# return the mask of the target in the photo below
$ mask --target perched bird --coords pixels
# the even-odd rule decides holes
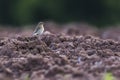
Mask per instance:
[[[37,26],[36,27],[36,28],[33,33],[34,37],[36,35],[41,35],[44,31],[44,23],[43,22],[39,22]]]

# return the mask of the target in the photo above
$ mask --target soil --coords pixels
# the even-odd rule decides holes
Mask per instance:
[[[114,78],[117,80],[119,80],[120,76],[120,35],[120,28],[118,27],[114,27],[103,29],[100,30],[96,28],[89,25],[83,24],[73,23],[75,24],[61,25],[57,25],[54,23],[47,23],[45,27],[45,32],[41,35],[37,36],[33,36],[31,35],[33,31],[30,29],[24,29],[26,28],[19,30],[13,29],[1,29],[0,46],[0,80],[103,80],[104,77],[106,73],[112,73]],[[58,28],[57,26],[63,26]]]

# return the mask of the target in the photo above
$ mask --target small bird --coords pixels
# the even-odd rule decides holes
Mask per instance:
[[[41,35],[44,31],[44,23],[43,22],[39,22],[35,29],[33,33],[34,36],[39,35]]]

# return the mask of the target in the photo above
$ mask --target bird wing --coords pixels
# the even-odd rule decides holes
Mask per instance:
[[[39,29],[40,30],[39,26],[37,26],[34,31],[33,34],[38,33]]]

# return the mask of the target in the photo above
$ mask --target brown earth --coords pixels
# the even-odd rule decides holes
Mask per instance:
[[[120,76],[120,35],[120,29],[119,27],[113,28],[108,28],[100,30],[91,26],[82,24],[77,24],[61,25],[57,25],[53,23],[47,23],[45,28],[45,32],[40,36],[31,36],[31,35],[33,31],[32,30],[24,29],[19,30],[13,29],[9,30],[5,29],[1,29],[0,46],[0,80],[103,80],[104,75],[108,72],[113,74],[113,76],[117,79],[115,80],[119,80]],[[55,26],[62,26],[62,28],[58,28]],[[6,34],[5,30],[7,30]]]

